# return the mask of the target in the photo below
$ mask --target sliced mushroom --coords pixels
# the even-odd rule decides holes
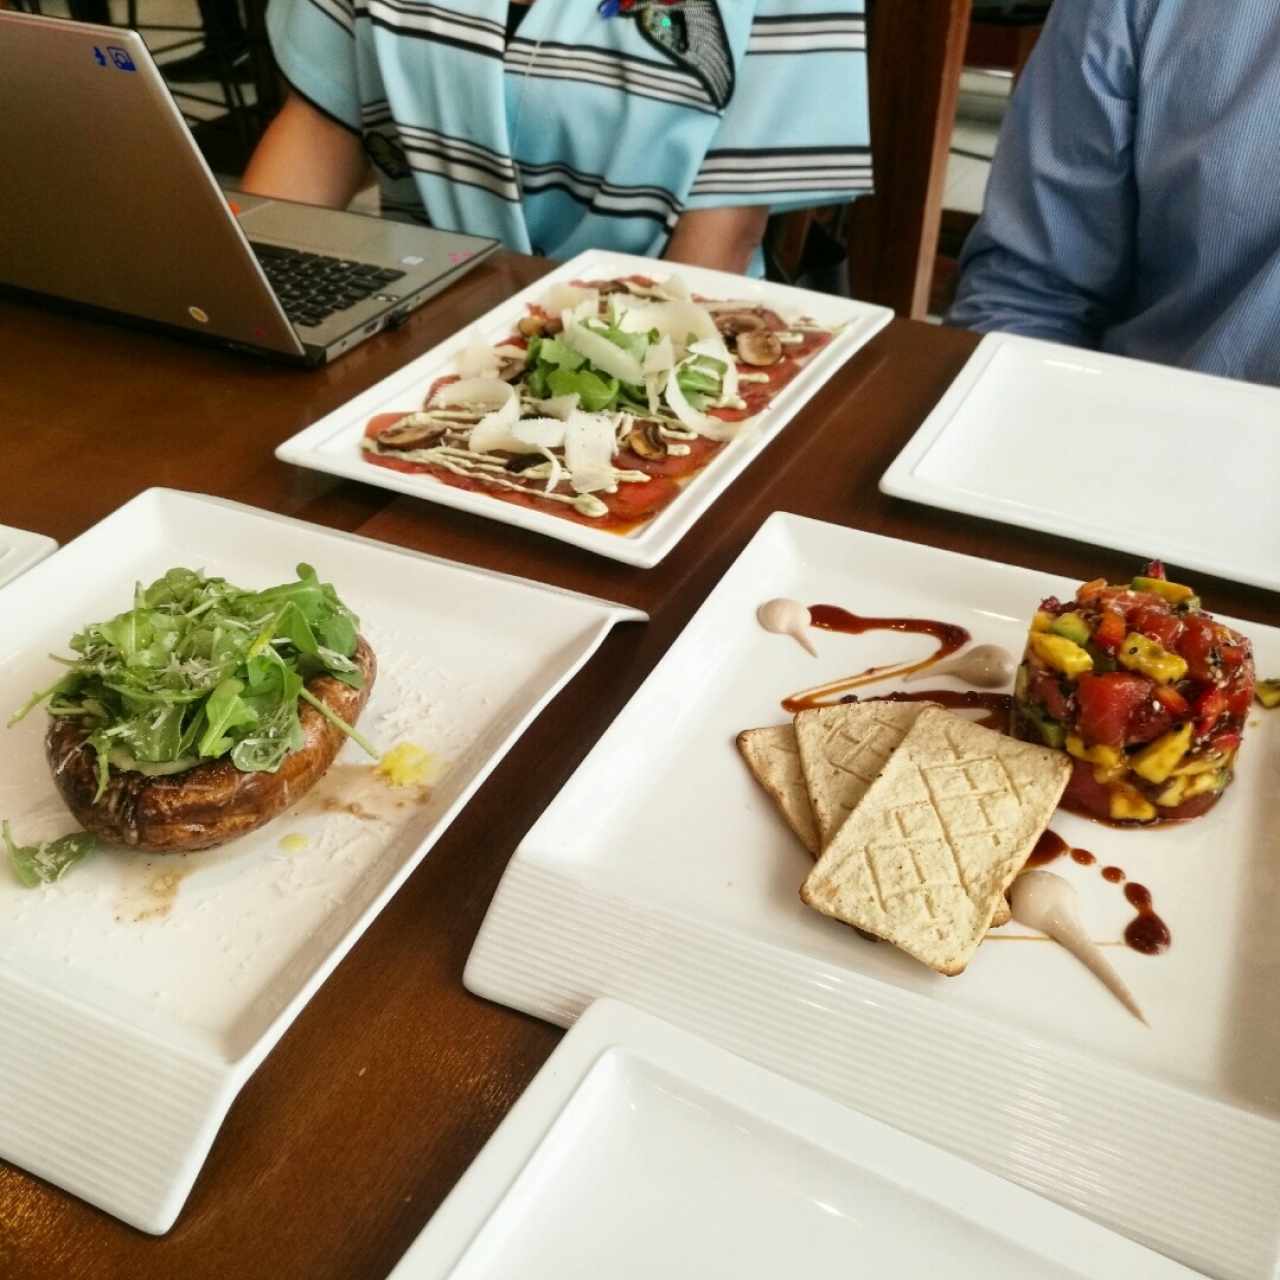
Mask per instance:
[[[626,446],[641,459],[658,460],[668,456],[668,445],[657,422],[650,420],[637,422],[628,435],[626,441]]]
[[[540,453],[526,453],[513,455],[505,462],[505,468],[508,472],[520,473],[533,468],[546,461],[544,455]]]
[[[406,451],[428,447],[444,435],[450,424],[421,413],[407,415],[376,434],[376,441],[381,448],[399,451]]]
[[[517,325],[519,333],[528,338],[542,336],[546,330],[548,319],[543,313],[530,313],[522,318]]]
[[[506,359],[500,364],[497,375],[502,381],[510,382],[517,378],[525,371],[527,364],[527,359],[517,359],[513,357]]]
[[[761,330],[743,333],[738,336],[736,346],[739,359],[753,366],[767,366],[775,364],[782,357],[782,345],[777,335],[773,331]]]
[[[730,312],[715,316],[715,323],[720,333],[726,337],[735,337],[742,334],[757,331],[764,328],[764,320],[757,315],[747,312]]]

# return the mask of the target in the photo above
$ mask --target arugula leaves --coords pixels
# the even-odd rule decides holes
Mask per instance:
[[[638,409],[647,410],[648,399],[642,388],[632,387],[596,369],[587,358],[557,337],[535,337],[529,341],[524,387],[531,396],[538,399],[578,394],[580,407],[587,412]],[[677,376],[686,395],[700,407],[717,399],[721,392],[724,369],[722,362],[703,357],[681,368]],[[643,365],[648,349],[661,338],[657,330],[646,333],[625,332],[612,323],[593,326],[592,332],[618,347]]]
[[[0,826],[0,835],[6,848],[11,868],[23,887],[34,888],[43,883],[52,883],[61,879],[71,867],[96,850],[99,839],[93,834],[81,832],[31,846],[18,846],[12,838],[9,821],[5,820]]]
[[[70,669],[58,682],[34,695],[9,721],[12,725],[45,700],[50,714],[79,717],[89,727],[88,744],[97,754],[98,796],[105,790],[113,757],[125,767],[190,763],[227,756],[241,770],[275,772],[287,753],[302,744],[298,705],[308,680],[325,673],[357,689],[363,680],[354,658],[359,620],[308,564],[298,565],[297,579],[256,593],[186,568],[174,568],[148,586],[136,586],[133,610],[84,628],[69,641],[75,657],[58,659]],[[377,754],[352,727],[329,715],[371,754]]]

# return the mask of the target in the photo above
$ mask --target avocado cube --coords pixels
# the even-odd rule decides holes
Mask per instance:
[[[1050,633],[1034,632],[1029,639],[1029,648],[1047,666],[1073,678],[1093,668],[1093,661],[1087,651],[1078,644],[1064,636]]]
[[[1068,639],[1080,646],[1086,645],[1090,640],[1091,634],[1088,624],[1080,613],[1072,611],[1056,617],[1050,627],[1051,632]]]
[[[1198,795],[1219,791],[1225,787],[1229,777],[1228,771],[1224,770],[1202,773],[1189,779],[1184,799],[1189,799]]]
[[[1144,748],[1133,757],[1131,762],[1133,770],[1141,777],[1153,783],[1163,783],[1167,781],[1181,762],[1190,746],[1194,729],[1193,723],[1189,721],[1178,729],[1168,732]]]
[[[1191,587],[1161,579],[1137,576],[1132,581],[1133,590],[1154,593],[1174,604],[1186,603],[1194,597],[1195,593]]]
[[[1056,749],[1062,749],[1066,735],[1064,726],[1059,722],[1036,707],[1023,704],[1019,708],[1023,716],[1037,731],[1047,746]]]
[[[1114,769],[1126,761],[1122,750],[1102,744],[1097,744],[1087,747],[1077,734],[1068,734],[1066,741],[1066,749],[1072,756],[1108,769]]]
[[[1120,665],[1148,676],[1161,684],[1174,684],[1187,674],[1187,663],[1181,656],[1167,652],[1158,642],[1136,632],[1129,632],[1116,655]]]
[[[1150,821],[1157,816],[1157,809],[1137,789],[1131,786],[1121,784],[1113,787],[1109,800],[1109,811],[1111,819],[1121,821]]]

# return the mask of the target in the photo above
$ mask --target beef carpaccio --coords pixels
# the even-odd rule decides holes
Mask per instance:
[[[370,463],[475,491],[597,528],[623,533],[652,518],[677,496],[683,484],[710,463],[747,421],[764,411],[806,364],[831,341],[835,331],[800,315],[786,316],[754,301],[695,298],[677,276],[661,282],[636,276],[553,287],[502,343],[464,350],[451,374],[435,379],[418,410],[376,416],[366,426],[361,448]]]

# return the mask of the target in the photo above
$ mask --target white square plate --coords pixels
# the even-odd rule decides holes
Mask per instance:
[[[658,564],[720,495],[840,367],[893,318],[886,308],[720,272],[591,250],[567,262],[441,344],[279,446],[275,455],[285,462],[334,474],[457,508],[559,539],[609,558],[645,568]],[[576,280],[614,278],[637,273],[658,277],[679,274],[697,294],[716,299],[746,299],[804,313],[824,325],[841,326],[841,330],[757,418],[749,421],[732,442],[686,484],[679,495],[658,516],[625,535],[599,530],[541,511],[524,508],[491,496],[446,485],[426,476],[407,475],[368,463],[359,448],[367,422],[378,413],[418,410],[433,380],[450,372],[459,353],[476,344],[495,344],[511,334],[529,304],[543,297],[551,286]]]
[[[0,1155],[149,1232],[171,1226],[235,1093],[310,997],[538,712],[589,658],[616,621],[644,617],[634,610],[460,566],[210,498],[151,489],[6,588],[0,616],[0,708],[17,709],[58,670],[51,659],[83,624],[128,609],[134,586],[180,564],[257,588],[290,578],[298,562],[311,563],[355,611],[378,657],[379,675],[359,726],[381,751],[408,740],[430,752],[440,775],[426,791],[395,792],[372,777],[371,763],[352,742],[309,796],[265,827],[216,851],[164,856],[104,851],[54,884],[27,890],[0,864]],[[75,830],[48,774],[42,742],[47,716],[40,710],[4,734],[0,760],[0,811],[23,844]]]
[[[941,618],[1020,655],[1029,618],[1042,596],[1075,588],[1053,577],[780,514],[764,526],[522,844],[506,871],[464,975],[470,989],[566,1025],[595,997],[614,996],[696,1030],[731,1049],[1064,1203],[1192,1265],[1234,1278],[1271,1276],[1280,1214],[1280,936],[1272,925],[1280,900],[1280,833],[1273,812],[1280,772],[1280,720],[1257,710],[1232,788],[1209,816],[1174,829],[1116,830],[1058,813],[1052,829],[1099,858],[1091,868],[1063,859],[1053,867],[1076,885],[1094,939],[1114,945],[1134,915],[1121,890],[1098,873],[1108,863],[1149,887],[1174,944],[1155,958],[1113,945],[1107,951],[1151,1021],[1144,1028],[1066,951],[1012,926],[984,944],[963,976],[944,979],[888,945],[873,945],[803,905],[797,893],[812,863],[742,764],[733,742],[740,729],[783,722],[782,698],[828,680],[932,651],[930,638],[879,631],[857,636],[811,630],[819,658],[756,625],[755,608],[771,596],[838,605],[865,616]],[[1280,631],[1241,623],[1255,643],[1260,671],[1280,671]],[[962,687],[945,675],[909,687]]]
[[[1062,1280],[1106,1276],[1137,1280],[1192,1276],[1188,1270],[1004,1181],[621,1003],[605,1000],[595,1004],[568,1034],[393,1273],[392,1280],[650,1280],[656,1276],[697,1276],[701,1280],[768,1280],[795,1275],[946,1276],[950,1280]]]
[[[58,543],[46,536],[0,524],[0,588],[55,551]]]
[[[1280,473],[1280,390],[1015,336],[987,334],[952,386],[882,477],[880,488],[889,495],[1129,551],[1235,581],[1280,589],[1280,506],[1276,500],[1276,478]]]

